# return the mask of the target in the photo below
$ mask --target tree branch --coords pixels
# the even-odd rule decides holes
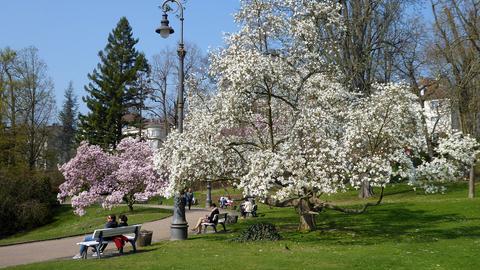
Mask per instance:
[[[383,198],[384,192],[384,187],[382,187],[380,196],[377,202],[373,203],[366,203],[362,208],[358,209],[352,209],[344,208],[331,204],[323,202],[321,202],[313,208],[316,210],[321,210],[317,212],[319,212],[323,209],[325,208],[349,214],[361,214],[365,212],[366,212],[367,208],[371,206],[378,206],[381,202]]]

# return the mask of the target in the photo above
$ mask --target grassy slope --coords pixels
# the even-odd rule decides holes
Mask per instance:
[[[120,269],[193,269],[228,269],[469,269],[480,269],[480,258],[477,254],[480,243],[480,199],[466,200],[466,184],[452,186],[446,195],[425,195],[411,191],[407,187],[399,186],[390,189],[382,205],[370,209],[367,213],[360,215],[348,215],[330,211],[322,213],[317,218],[319,230],[308,233],[296,233],[298,218],[292,209],[284,209],[260,207],[260,217],[243,220],[234,225],[227,225],[229,232],[225,233],[190,236],[188,241],[172,242],[165,241],[144,249],[138,254],[110,258],[103,260],[72,261],[66,260],[21,266],[17,269],[104,269],[113,266]],[[277,242],[263,242],[243,244],[229,241],[250,224],[262,221],[276,223],[284,239]],[[354,191],[330,198],[343,204],[354,205],[360,203]],[[212,266],[212,257],[215,262]]]
[[[111,210],[105,210],[100,207],[91,207],[87,209],[87,214],[81,217],[74,215],[70,205],[61,205],[55,212],[54,217],[52,222],[44,226],[26,232],[22,232],[0,240],[0,246],[2,245],[40,240],[44,240],[83,234],[93,232],[94,229],[103,227],[106,221],[106,216],[111,213],[119,215],[123,213],[127,215],[130,224],[134,224],[161,219],[167,216],[171,215],[171,211],[162,209],[149,208],[138,206],[134,206],[134,211],[130,213],[127,207],[118,207]]]

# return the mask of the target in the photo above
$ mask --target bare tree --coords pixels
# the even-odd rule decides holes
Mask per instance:
[[[479,130],[480,86],[480,2],[477,0],[431,0],[432,9],[435,21],[435,48],[432,52],[438,57],[441,68],[437,70],[444,84],[452,91],[450,97],[454,107],[458,113],[459,125],[460,130],[465,134],[470,134],[478,138],[480,134]],[[475,197],[475,179],[474,166],[470,169],[469,190],[469,198]]]
[[[162,119],[164,127],[164,134],[165,138],[169,134],[171,120],[170,120],[172,113],[172,104],[170,99],[171,93],[169,93],[169,79],[173,75],[175,67],[174,53],[171,49],[167,48],[162,50],[160,54],[154,55],[151,62],[152,63],[151,85],[154,91],[152,97],[153,101],[159,105],[154,107],[153,113]]]
[[[39,165],[38,162],[43,152],[48,135],[47,126],[54,117],[55,104],[53,94],[53,85],[52,80],[48,77],[46,64],[39,58],[37,48],[30,47],[19,51],[15,68],[20,81],[17,96],[18,105],[20,108],[18,115],[18,121],[22,122],[26,129],[26,146],[24,150],[29,168],[32,169]]]
[[[165,137],[168,135],[171,126],[176,124],[176,96],[178,84],[178,71],[179,67],[177,53],[176,51],[170,48],[166,48],[160,52],[160,54],[154,55],[151,62],[152,67],[151,80],[151,86],[153,93],[151,97],[155,105],[151,107],[153,115],[162,119],[164,127]],[[207,73],[207,59],[201,52],[197,45],[190,43],[186,43],[185,48],[186,52],[185,63],[185,81],[189,81],[192,77],[205,76]],[[187,95],[190,90],[187,84]]]
[[[352,91],[360,92],[369,95],[371,84],[376,81],[389,82],[392,78],[395,56],[403,43],[405,38],[405,29],[402,25],[407,5],[416,1],[392,0],[339,0],[342,6],[341,10],[345,23],[346,28],[343,33],[341,45],[335,57],[335,61],[343,71],[344,75],[344,84],[348,86]]]

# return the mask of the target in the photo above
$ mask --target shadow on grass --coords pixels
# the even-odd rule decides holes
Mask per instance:
[[[236,224],[227,225],[227,233],[201,235],[201,239],[215,241],[224,240],[228,241],[239,236],[242,231],[252,224],[263,222],[275,224],[284,239],[297,242],[321,242],[326,244],[345,245],[370,245],[388,242],[404,243],[415,242],[433,242],[443,239],[470,238],[480,238],[480,232],[479,217],[467,217],[460,214],[431,211],[423,209],[416,209],[416,205],[405,203],[390,203],[371,209],[367,212],[359,215],[349,215],[330,211],[321,213],[317,219],[317,230],[306,233],[297,232],[299,218],[293,211],[289,212],[275,209],[266,212],[264,217],[253,218],[241,220]]]
[[[160,246],[149,246],[148,249],[144,249],[141,247],[135,252],[134,253],[131,249],[130,251],[125,251],[122,255],[118,252],[113,250],[106,252],[101,256],[100,260],[104,259],[108,259],[117,257],[121,257],[134,255],[152,252],[157,250],[160,249]],[[97,257],[93,257],[89,252],[87,259],[88,260],[99,260],[99,258]],[[71,258],[67,256],[66,260],[71,260]]]
[[[321,241],[339,244],[362,244],[366,245],[377,244],[380,242],[433,242],[442,239],[453,239],[463,237],[480,237],[480,226],[476,225],[479,218],[468,218],[459,214],[449,214],[443,213],[439,214],[424,210],[410,209],[408,204],[403,203],[401,204],[389,204],[360,215],[349,215],[337,213],[322,213],[317,220],[318,231],[310,232],[307,237],[303,234],[296,233],[291,231],[286,233],[286,236],[292,239],[306,241]]]

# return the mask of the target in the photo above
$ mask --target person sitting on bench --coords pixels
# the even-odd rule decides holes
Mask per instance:
[[[199,219],[196,225],[192,230],[193,231],[197,231],[197,235],[201,233],[201,224],[204,223],[209,223],[213,222],[214,216],[219,214],[219,210],[214,202],[211,206],[212,209],[209,215],[207,215],[204,217],[199,218]]]
[[[240,206],[240,211],[242,218],[245,218],[247,214],[247,213],[251,213],[253,209],[253,205],[251,201],[249,199],[245,199],[243,203]]]
[[[130,240],[126,237],[122,235],[120,235],[118,236],[113,237],[113,242],[114,240],[115,245],[121,254],[123,253],[123,247],[126,245],[124,244]],[[119,216],[119,222],[118,227],[124,227],[128,226],[128,222],[127,224],[128,219],[127,216],[122,214],[122,215]],[[102,253],[106,246],[106,244],[101,248]]]
[[[116,216],[112,214],[107,216],[107,222],[104,227],[105,228],[116,228],[118,225],[116,221]],[[80,245],[80,253],[74,256],[73,259],[81,259],[84,252],[86,252],[87,246],[84,245]],[[92,235],[89,235],[84,238],[84,242],[95,240],[92,237]],[[94,254],[96,254],[96,251],[94,251]]]

